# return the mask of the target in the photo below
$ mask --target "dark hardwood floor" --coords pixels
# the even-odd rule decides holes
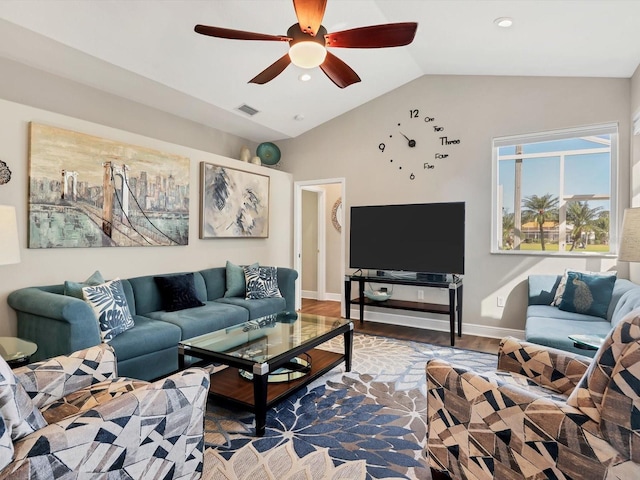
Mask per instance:
[[[445,346],[450,346],[450,336],[449,332],[429,330],[368,321],[361,322],[356,318],[354,322],[355,332],[359,332],[396,338],[406,340],[411,340]],[[491,353],[497,353],[499,343],[499,339],[469,335],[464,333],[464,322],[463,324],[463,337],[456,337],[455,346],[460,348]],[[340,302],[330,301],[319,301],[311,299],[302,299],[302,312],[312,314],[336,317],[342,317],[341,306]]]

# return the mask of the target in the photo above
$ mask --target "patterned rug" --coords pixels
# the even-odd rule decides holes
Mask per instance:
[[[209,401],[205,423],[207,445],[203,478],[208,480],[317,479],[429,479],[430,475],[424,455],[426,440],[426,388],[425,365],[430,358],[437,357],[479,371],[495,370],[497,355],[355,333],[352,371],[347,373],[342,364],[283,401],[268,412],[265,436],[256,438],[253,414],[243,411],[233,410]],[[339,337],[319,347],[336,352],[343,352],[343,338]]]

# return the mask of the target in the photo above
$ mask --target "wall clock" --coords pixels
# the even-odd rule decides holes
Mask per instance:
[[[451,150],[462,143],[459,137],[452,138],[446,131],[445,126],[438,122],[434,116],[425,115],[419,108],[408,109],[406,115],[402,118],[391,128],[385,141],[379,143],[378,150],[386,161],[396,170],[411,180],[415,180],[420,175],[430,171],[434,171],[438,163],[444,160],[451,160]]]

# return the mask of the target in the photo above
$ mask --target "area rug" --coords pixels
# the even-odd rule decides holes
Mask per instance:
[[[205,457],[203,478],[207,480],[320,479],[431,479],[425,457],[426,433],[426,388],[425,365],[428,360],[435,357],[482,372],[496,369],[497,355],[363,334],[355,334],[352,371],[347,373],[342,364],[283,401],[268,412],[264,437],[256,437],[253,414],[209,401],[205,423]],[[323,344],[320,348],[343,353],[343,338],[339,337]]]

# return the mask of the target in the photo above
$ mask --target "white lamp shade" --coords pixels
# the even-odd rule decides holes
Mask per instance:
[[[0,205],[0,265],[14,264],[20,262],[20,252],[16,214],[15,207],[11,206]]]
[[[289,55],[292,63],[297,66],[303,68],[315,68],[324,62],[327,52],[324,46],[317,42],[313,41],[301,41],[290,46]]]
[[[618,257],[618,260],[629,262],[640,262],[640,208],[631,208],[625,209],[624,214],[622,228],[622,232]]]

